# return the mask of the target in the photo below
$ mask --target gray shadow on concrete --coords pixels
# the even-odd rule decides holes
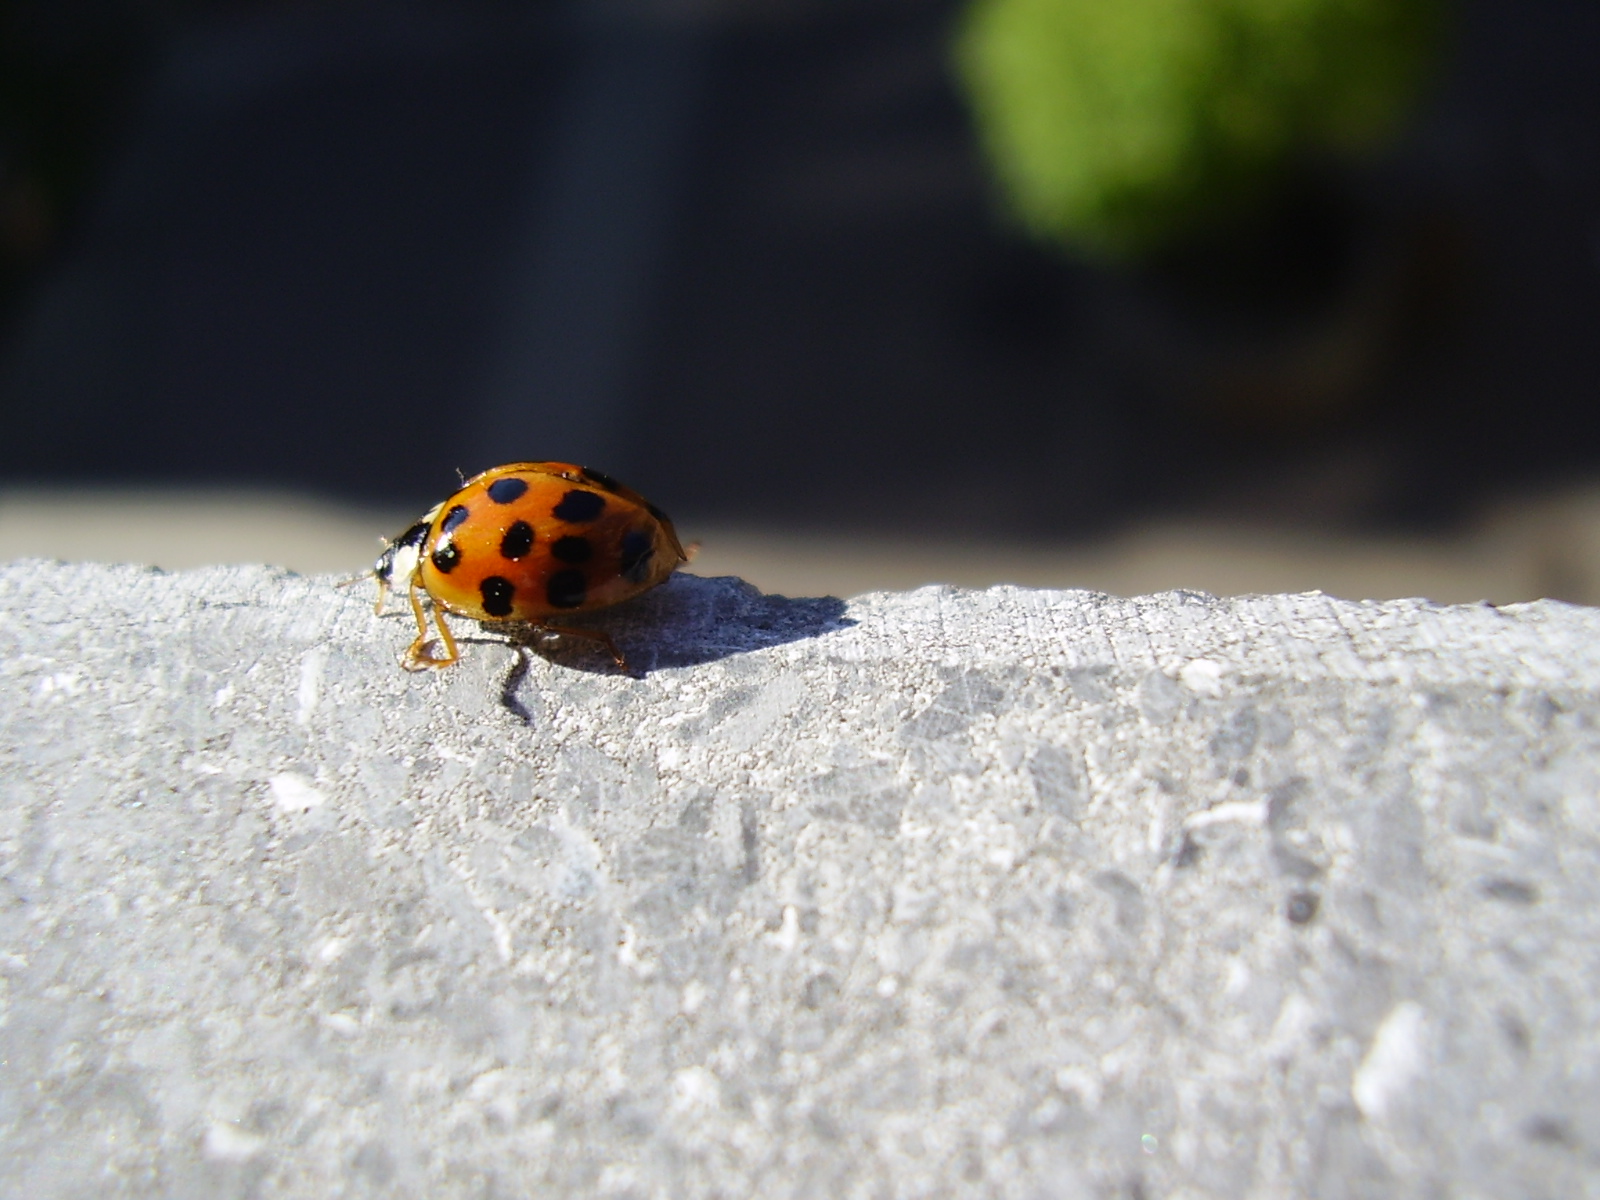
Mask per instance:
[[[818,637],[853,626],[857,622],[845,616],[847,602],[837,597],[794,598],[766,593],[737,577],[706,578],[680,573],[655,590],[615,608],[569,623],[609,634],[628,659],[630,676],[641,679],[654,670],[689,667],[804,639]],[[529,718],[515,696],[536,655],[555,665],[593,674],[622,674],[602,647],[585,639],[550,635],[521,627],[505,631],[520,652],[502,688],[502,705],[525,720]],[[485,633],[457,637],[463,644],[505,642],[506,638]]]

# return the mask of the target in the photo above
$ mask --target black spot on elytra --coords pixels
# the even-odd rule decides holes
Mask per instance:
[[[431,556],[433,564],[440,572],[448,574],[458,566],[461,560],[461,554],[459,548],[452,543],[436,548]]]
[[[552,555],[561,562],[576,565],[587,561],[592,557],[593,551],[592,545],[588,539],[580,536],[564,536],[556,541],[551,548]]]
[[[616,480],[605,474],[587,467],[581,467],[581,472],[584,478],[606,490],[614,493],[620,491],[620,486]]]
[[[447,534],[452,532],[466,520],[469,514],[468,509],[460,505],[456,505],[449,510],[440,526],[441,533]]]
[[[532,528],[527,522],[519,520],[511,525],[504,533],[500,546],[500,555],[509,560],[518,560],[529,554],[534,542],[534,534]]]
[[[573,569],[568,569],[557,572],[549,577],[547,584],[547,598],[550,605],[556,608],[576,608],[582,605],[586,597],[587,584],[583,572]]]
[[[499,576],[488,576],[481,582],[480,587],[483,609],[492,616],[503,617],[511,614],[515,592],[514,585],[508,580]]]
[[[552,513],[557,519],[571,523],[585,523],[595,520],[605,508],[605,499],[597,493],[579,489],[574,489],[566,493],[560,502],[554,506]]]
[[[642,583],[648,576],[654,551],[654,540],[648,532],[640,530],[629,530],[622,536],[620,572],[629,582]]]
[[[524,495],[529,488],[525,480],[515,477],[506,477],[496,480],[487,487],[486,493],[493,502],[503,505],[512,503]]]

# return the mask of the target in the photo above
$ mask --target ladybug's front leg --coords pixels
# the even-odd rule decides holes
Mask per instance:
[[[413,580],[409,590],[409,598],[419,629],[418,635],[406,652],[401,664],[408,670],[417,671],[447,667],[457,662],[460,656],[459,649],[446,623],[442,609],[435,603],[434,620],[446,653],[444,658],[436,657],[428,652],[429,632],[427,618],[422,607],[417,583]]]

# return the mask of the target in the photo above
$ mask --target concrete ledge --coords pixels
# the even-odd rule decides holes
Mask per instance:
[[[374,620],[367,591],[253,567],[183,573],[26,562],[0,566],[3,790],[0,806],[0,1193],[30,1197],[627,1196],[1574,1196],[1600,1187],[1600,702],[1600,612],[1547,602],[1504,609],[1177,593],[1127,600],[1080,592],[925,590],[842,601],[764,597],[735,580],[683,577],[604,622],[644,672],[626,679],[585,646],[512,647],[475,633],[457,670],[413,677],[398,670],[408,619]]]

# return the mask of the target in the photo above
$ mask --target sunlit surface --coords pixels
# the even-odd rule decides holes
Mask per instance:
[[[131,562],[175,570],[222,563],[270,563],[303,573],[356,572],[370,565],[382,548],[381,536],[397,534],[417,514],[368,512],[284,494],[216,491],[64,491],[31,490],[0,491],[0,558],[45,557],[68,561]]]
[[[1083,587],[1129,596],[1182,587],[1221,595],[1318,590],[1350,599],[1425,596],[1441,602],[1512,602],[1549,596],[1581,603],[1600,603],[1600,490],[1579,490],[1502,505],[1460,536],[1446,538],[1331,536],[1215,524],[1150,523],[1094,543],[1050,545],[874,538],[821,533],[806,535],[682,524],[684,539],[700,543],[690,570],[701,575],[739,575],[765,590],[794,595],[842,595],[944,582],[973,588],[1006,582],[1035,587]],[[219,563],[265,562],[305,573],[359,574],[370,565],[385,535],[400,531],[416,514],[348,508],[289,495],[190,491],[55,492],[31,490],[0,493],[0,559],[39,556],[74,561],[135,562],[174,570]]]

